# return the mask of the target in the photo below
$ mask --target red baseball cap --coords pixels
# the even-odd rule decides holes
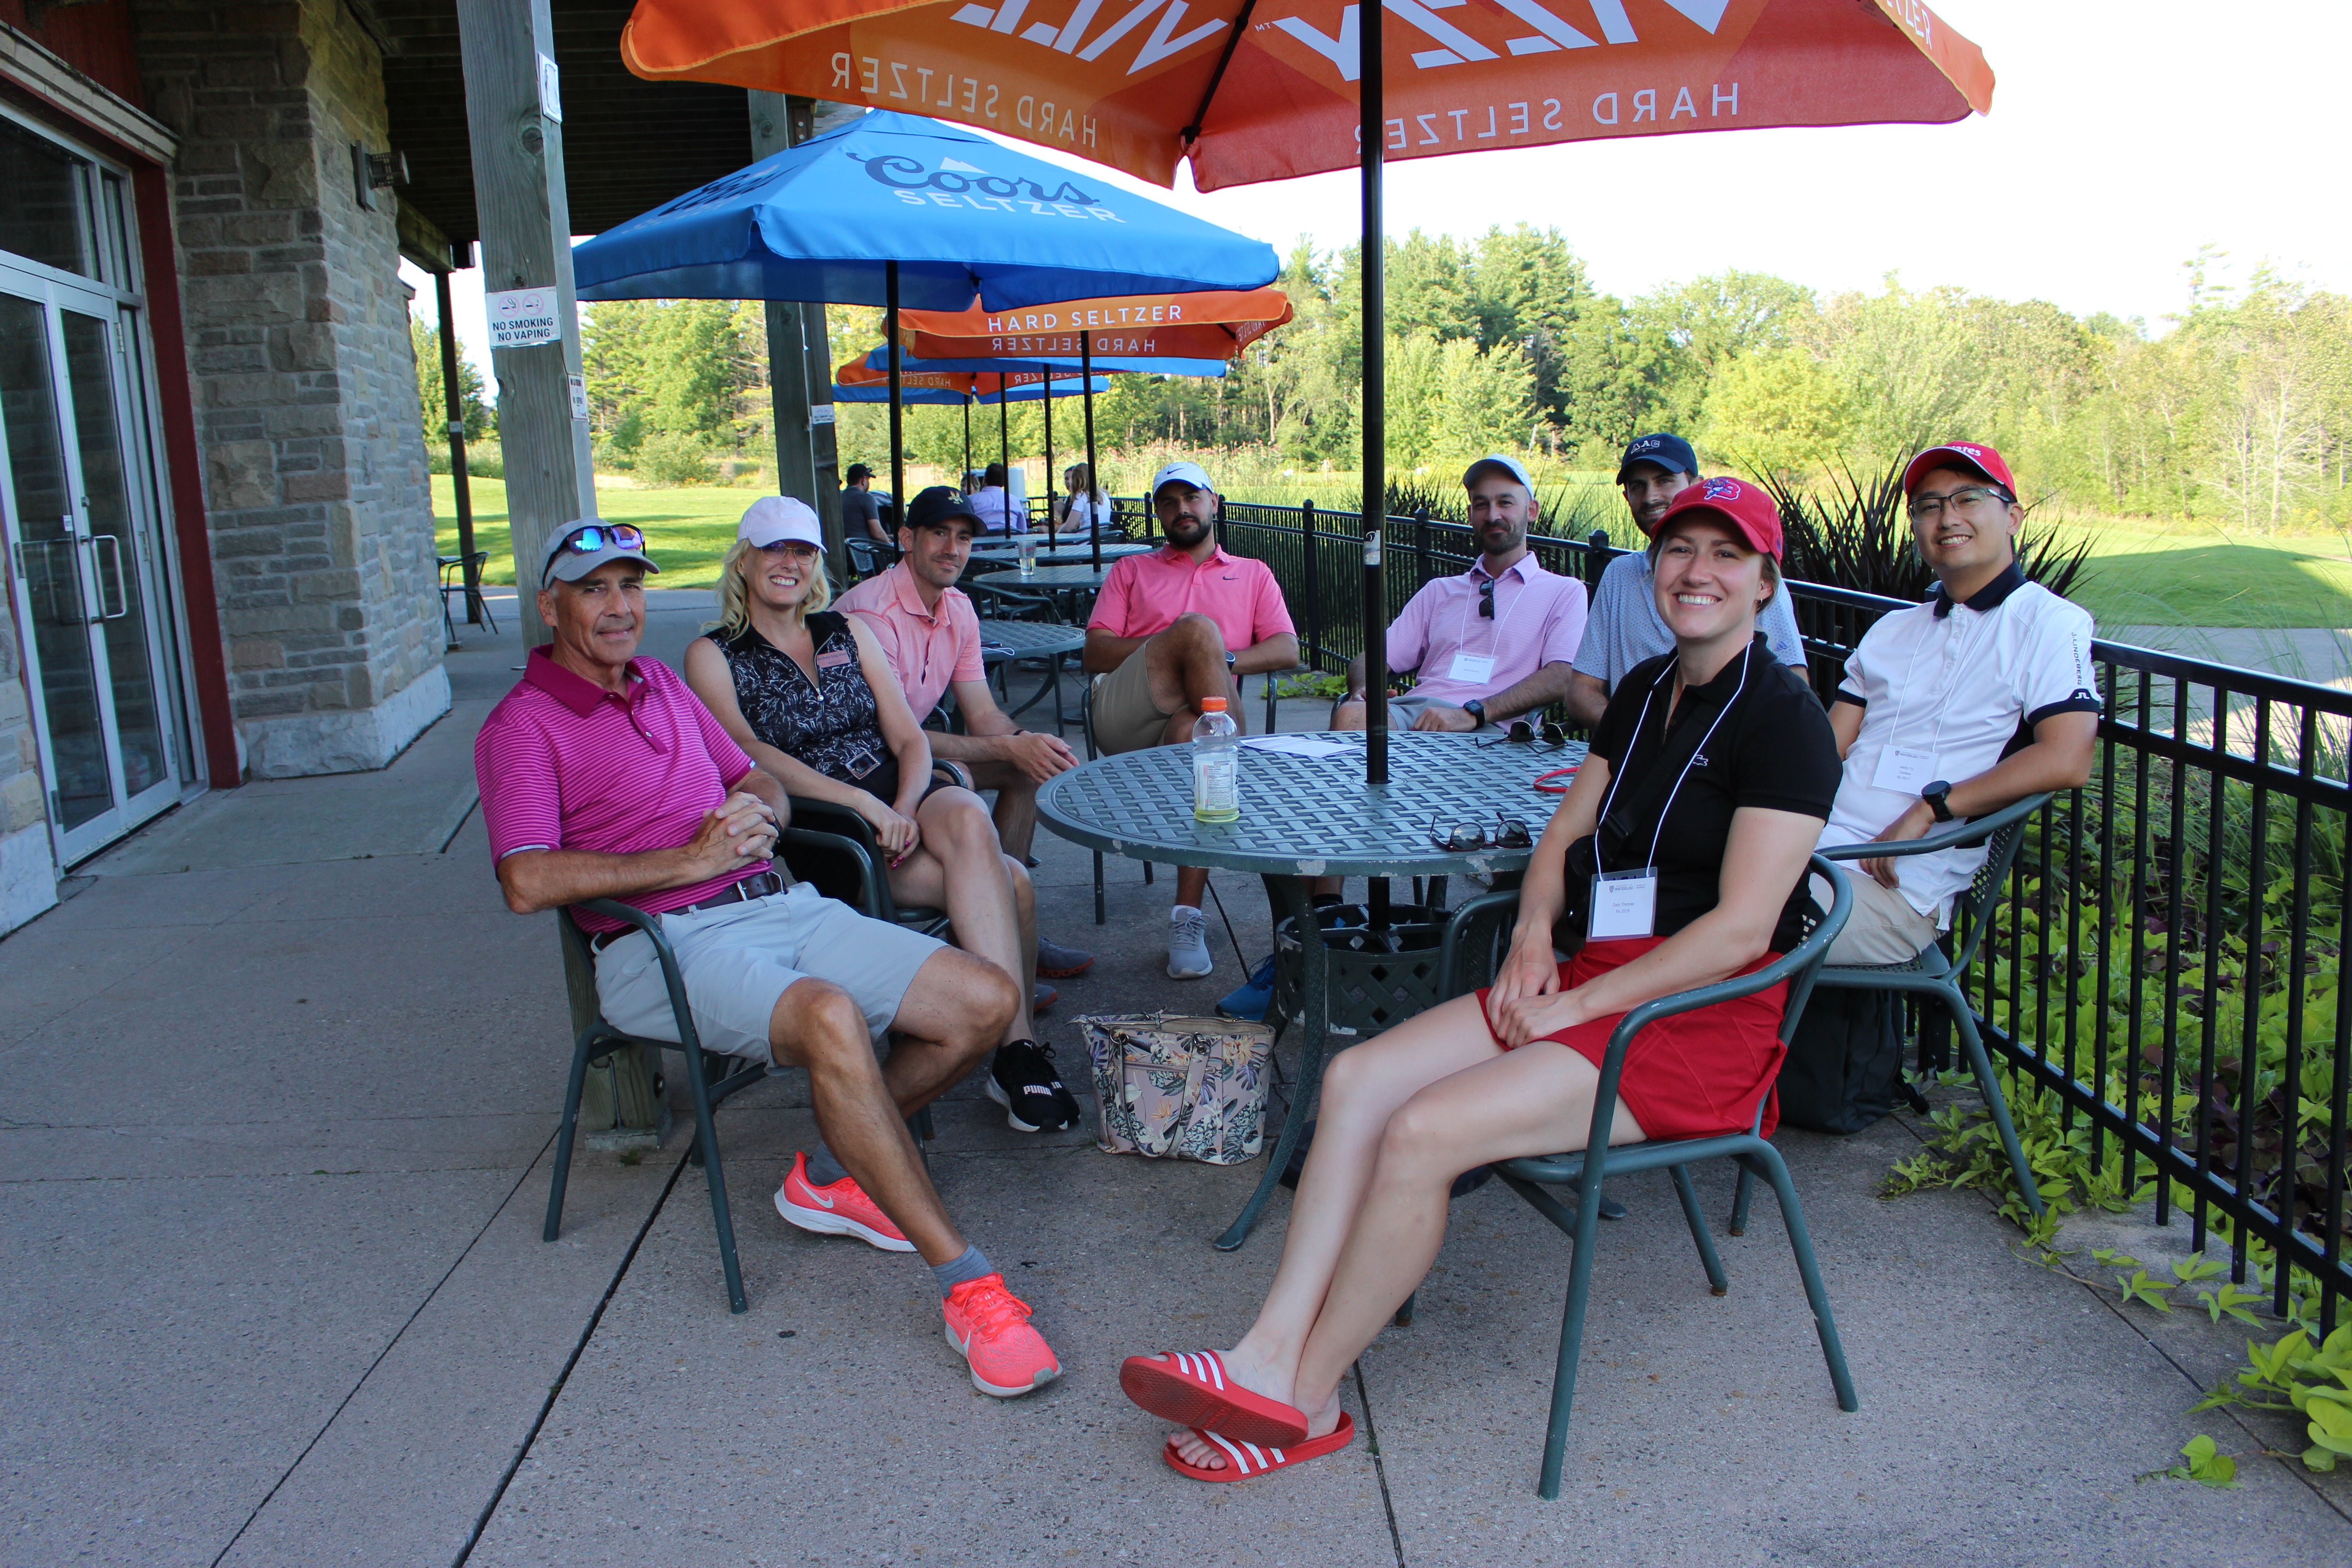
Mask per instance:
[[[1681,491],[1661,516],[1653,537],[1663,537],[1668,524],[1679,515],[1702,511],[1715,514],[1729,523],[1754,548],[1780,562],[1783,552],[1783,533],[1777,502],[1760,487],[1728,477],[1713,477],[1703,479]]]
[[[1971,468],[2015,495],[2018,489],[2010,468],[2000,453],[1988,445],[1960,442],[1943,445],[1923,451],[1909,463],[1905,471],[1904,487],[1906,496],[1915,489],[1925,474],[1939,467]]]

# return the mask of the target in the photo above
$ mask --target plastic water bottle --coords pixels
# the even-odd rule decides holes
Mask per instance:
[[[1230,823],[1241,816],[1238,802],[1238,731],[1224,698],[1207,698],[1202,701],[1202,714],[1194,725],[1192,753],[1196,820]]]

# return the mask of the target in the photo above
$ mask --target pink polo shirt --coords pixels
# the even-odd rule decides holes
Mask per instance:
[[[1273,636],[1295,632],[1295,626],[1274,576],[1262,561],[1232,556],[1220,548],[1197,564],[1186,552],[1171,547],[1149,553],[1126,556],[1112,564],[1087,624],[1121,638],[1157,635],[1188,612],[1204,614],[1219,625],[1228,651],[1240,652]]]
[[[494,864],[520,850],[569,848],[620,855],[682,847],[693,838],[704,817],[752,767],[752,762],[677,675],[651,658],[630,661],[626,700],[561,667],[541,647],[530,651],[524,676],[493,709],[475,740],[475,761],[481,805]],[[627,902],[656,913],[699,901],[770,864],[762,861],[695,884],[635,896]],[[624,929],[622,922],[582,911],[575,916],[583,929],[597,932]]]
[[[1480,585],[1490,578],[1482,559],[1462,574],[1430,581],[1415,593],[1391,626],[1386,641],[1390,668],[1419,670],[1412,695],[1454,706],[1473,699],[1484,700],[1529,676],[1545,664],[1572,662],[1579,648],[1587,616],[1587,593],[1580,581],[1545,571],[1529,553],[1495,579],[1495,615],[1491,619],[1479,616]],[[1461,679],[1454,674],[1457,656],[1494,660],[1485,679]]]
[[[935,609],[925,608],[919,585],[903,562],[854,586],[835,602],[838,609],[858,615],[872,628],[919,724],[932,712],[950,683],[984,680],[985,674],[977,614],[967,595],[951,586],[943,592]]]

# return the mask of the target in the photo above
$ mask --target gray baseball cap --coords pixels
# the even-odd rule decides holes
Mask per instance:
[[[646,552],[644,532],[635,525],[609,523],[593,517],[567,521],[551,533],[541,554],[541,588],[549,587],[556,581],[577,582],[604,564],[616,561],[633,561],[643,564],[648,572],[658,573],[659,568]]]

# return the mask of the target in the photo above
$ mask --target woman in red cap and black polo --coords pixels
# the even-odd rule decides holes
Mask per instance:
[[[1323,1083],[1319,1125],[1299,1186],[1278,1272],[1255,1324],[1233,1350],[1130,1358],[1121,1385],[1143,1407],[1180,1425],[1165,1444],[1168,1463],[1200,1480],[1243,1479],[1346,1446],[1353,1426],[1339,1398],[1339,1379],[1423,1278],[1444,1236],[1450,1184],[1482,1163],[1582,1148],[1612,1030],[1638,1004],[1749,973],[1802,939],[1805,867],[1834,800],[1841,766],[1829,719],[1800,674],[1769,654],[1755,621],[1778,587],[1781,534],[1776,506],[1754,485],[1718,477],[1685,489],[1662,518],[1651,544],[1657,606],[1676,637],[1675,650],[1634,667],[1612,694],[1585,762],[1544,832],[1526,875],[1517,926],[1494,986],[1441,1005],[1333,1058]],[[1622,1071],[1612,1144],[1746,1131],[1778,1075],[1784,985],[1658,1022],[1635,1039]],[[1573,909],[1583,913],[1580,945],[1566,963],[1555,959],[1554,925]]]

